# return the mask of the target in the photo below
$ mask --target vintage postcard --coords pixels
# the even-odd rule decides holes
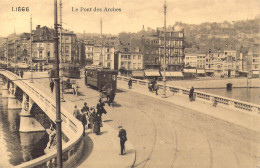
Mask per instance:
[[[53,167],[124,168],[128,167],[147,168],[260,168],[260,11],[260,0],[254,0],[96,0],[0,0],[0,161],[0,167]]]

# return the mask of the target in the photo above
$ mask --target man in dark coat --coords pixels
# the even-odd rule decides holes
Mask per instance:
[[[52,93],[53,93],[54,85],[54,83],[52,79],[51,80],[50,84],[51,92]]]
[[[97,109],[97,114],[100,114],[102,117],[103,112],[105,115],[107,113],[105,109],[104,108],[105,105],[104,102],[101,101],[103,100],[99,99],[99,102],[96,107]]]
[[[110,97],[108,104],[110,107],[110,104],[114,102],[115,95],[115,91],[113,90],[111,90]]]
[[[189,96],[190,101],[193,101],[194,89],[193,87],[190,89]]]
[[[20,72],[21,79],[22,77],[23,79],[23,74],[24,74],[22,69]]]
[[[89,107],[88,107],[86,102],[85,102],[83,107],[82,110],[83,113],[89,113]]]
[[[128,82],[129,89],[133,88],[132,87],[132,79],[130,78]]]
[[[86,116],[83,110],[83,108],[80,115],[80,119],[82,123],[83,127],[83,136],[85,136],[85,126],[87,125],[87,121]]]
[[[122,128],[122,126],[117,127],[120,129],[119,132],[119,133],[118,137],[120,138],[120,141],[121,153],[119,154],[124,155],[125,147],[125,142],[127,141],[126,130]]]

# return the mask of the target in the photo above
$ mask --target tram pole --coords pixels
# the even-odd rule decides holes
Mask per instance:
[[[57,0],[54,0],[54,23],[55,35],[54,39],[55,43],[55,62],[56,66],[55,75],[55,83],[56,101],[56,124],[57,142],[57,166],[58,168],[62,168],[62,140],[61,129],[61,125],[62,119],[61,121],[60,103],[60,88],[59,69],[59,60],[58,37],[58,33],[57,14]]]

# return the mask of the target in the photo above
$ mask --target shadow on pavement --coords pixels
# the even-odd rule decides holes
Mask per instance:
[[[97,135],[102,135],[108,132],[109,131],[103,131],[105,132],[101,132]]]
[[[113,107],[121,107],[121,105],[116,102],[114,102],[110,105]]]
[[[126,91],[119,89],[118,90],[117,88],[116,93],[121,93],[126,92]]]
[[[85,149],[81,159],[80,158],[79,162],[74,166],[77,167],[83,163],[90,155],[93,150],[93,142],[89,136],[87,135],[90,133],[86,133],[84,140]]]
[[[102,122],[110,122],[114,120],[112,120],[105,120]]]
[[[135,150],[133,149],[129,149],[131,150],[128,150],[124,153],[127,155],[128,154],[135,153]]]

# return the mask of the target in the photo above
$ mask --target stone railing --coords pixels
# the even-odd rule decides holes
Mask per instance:
[[[216,95],[199,91],[194,91],[194,95],[196,96],[196,100],[197,99],[208,102],[213,104],[214,101],[216,101],[218,105],[235,109],[238,109],[253,113],[260,114],[260,105],[250,103],[233,99]],[[170,85],[166,85],[166,91],[169,92],[169,91],[177,94],[180,95],[188,96],[189,94],[189,89],[185,88],[177,87]],[[143,85],[148,85],[149,82],[145,80],[142,80],[131,78],[133,82],[133,84],[140,85],[145,86]],[[129,80],[129,77],[126,77],[118,76],[118,80],[127,81]],[[158,84],[159,88],[159,89],[163,89],[164,86],[162,84]]]
[[[63,138],[69,141],[63,144],[62,153],[63,153],[62,160],[64,167],[72,167],[81,157],[84,150],[84,140],[82,137],[83,129],[82,124],[69,113],[65,108],[61,107],[62,130]],[[48,116],[54,123],[56,119],[56,104],[54,100],[40,90],[37,89],[26,80],[21,80],[14,74],[8,71],[0,70],[0,74],[4,75],[5,77],[9,79],[24,91]],[[57,160],[57,151],[55,150],[40,157],[16,166],[17,168],[24,167],[55,167]]]

